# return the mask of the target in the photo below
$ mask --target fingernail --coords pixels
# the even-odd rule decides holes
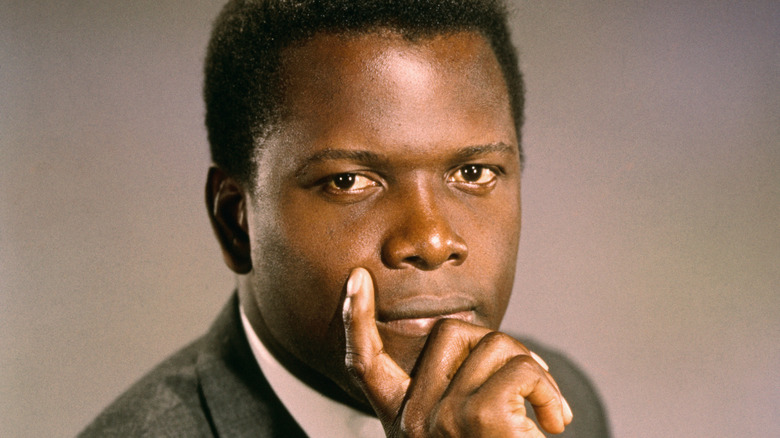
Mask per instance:
[[[547,371],[549,372],[549,367],[547,363],[539,356],[534,352],[530,350],[530,354],[535,361],[543,368]]]
[[[362,274],[360,269],[354,269],[350,274],[347,285],[347,299],[348,299],[355,295],[359,289],[361,285],[362,278]]]
[[[345,318],[349,317],[351,314],[351,297],[347,296],[344,301],[343,306],[342,313],[342,317]]]
[[[569,405],[565,398],[562,397],[564,414],[564,418],[568,421],[569,421],[573,418],[573,414]]]

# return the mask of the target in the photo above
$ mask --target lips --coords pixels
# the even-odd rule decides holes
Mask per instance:
[[[474,322],[474,311],[463,311],[461,312],[445,314],[432,317],[408,318],[385,321],[378,321],[377,324],[384,327],[388,330],[402,336],[411,337],[422,337],[428,335],[436,322],[441,319],[456,319],[472,323]]]
[[[377,315],[377,323],[380,328],[404,337],[423,337],[428,335],[437,321],[447,318],[460,320],[471,323],[475,322],[474,302],[464,297],[430,297],[422,296],[395,304],[385,309],[380,309]]]

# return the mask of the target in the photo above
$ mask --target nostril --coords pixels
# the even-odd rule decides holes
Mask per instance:
[[[456,265],[460,265],[465,259],[464,254],[453,252],[445,260],[441,261],[441,259],[437,260],[416,255],[403,258],[403,263],[424,270],[428,270],[435,269],[444,263],[451,262]]]
[[[449,262],[453,262],[454,265],[459,265],[463,263],[465,261],[467,253],[468,252],[465,251],[461,252],[455,252],[451,253],[447,260]]]
[[[426,265],[427,264],[423,258],[419,256],[409,256],[404,258],[404,261],[409,264],[417,267],[421,267]]]

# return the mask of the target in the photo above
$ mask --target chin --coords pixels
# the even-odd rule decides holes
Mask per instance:
[[[419,358],[425,346],[427,340],[427,336],[410,338],[382,336],[385,350],[393,359],[407,374],[411,376]]]

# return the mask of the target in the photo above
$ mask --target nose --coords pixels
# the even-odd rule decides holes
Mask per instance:
[[[383,243],[382,252],[383,263],[390,268],[397,269],[412,267],[422,270],[434,270],[446,263],[461,265],[468,256],[468,248],[466,242],[454,229],[448,216],[455,213],[448,212],[446,206],[436,202],[429,196],[409,196],[399,201],[401,206],[397,221],[392,225]]]

